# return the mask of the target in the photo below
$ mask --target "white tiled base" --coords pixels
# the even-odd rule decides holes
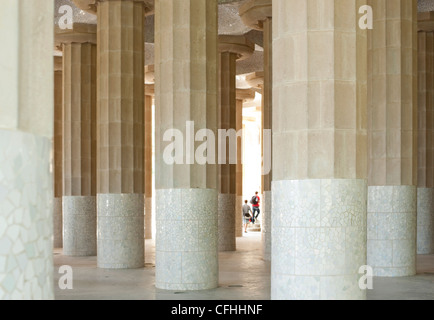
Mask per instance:
[[[366,212],[367,186],[365,180],[335,180],[306,180],[276,181],[272,183],[272,224],[271,299],[276,300],[323,299],[366,299],[366,291],[359,289],[359,268],[366,264]]]
[[[417,254],[434,254],[434,188],[418,188],[417,191]]]

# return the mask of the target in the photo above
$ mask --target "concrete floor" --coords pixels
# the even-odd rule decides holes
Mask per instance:
[[[106,270],[97,268],[96,257],[67,257],[62,255],[61,249],[56,249],[54,254],[54,276],[55,298],[59,300],[270,300],[270,263],[261,259],[261,233],[248,233],[245,237],[237,239],[237,252],[220,253],[220,259],[219,288],[211,290],[192,292],[180,292],[160,290],[155,288],[155,249],[153,240],[146,240],[145,268],[133,270]],[[405,300],[409,299],[434,300],[434,256],[418,256],[418,275],[413,277],[397,278],[374,278],[374,290],[368,291],[368,300]],[[63,275],[58,273],[59,267],[63,265],[70,265],[73,270],[73,290],[61,290],[58,285],[59,278]]]

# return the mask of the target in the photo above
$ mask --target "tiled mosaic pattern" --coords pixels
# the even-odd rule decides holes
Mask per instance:
[[[144,224],[145,239],[152,239],[152,197],[145,197],[145,203],[144,201],[145,207],[145,226]]]
[[[367,190],[366,181],[353,179],[343,180],[308,180],[274,181],[272,185],[272,245],[271,296],[273,300],[326,299],[366,299],[366,292],[359,289],[358,283],[360,276],[358,272],[360,267],[366,264],[366,208]]]
[[[229,251],[235,251],[236,249],[235,222],[236,194],[220,194],[219,192],[218,197],[218,247],[220,252]]]
[[[261,214],[262,218],[261,223],[262,238],[263,254],[263,258],[268,261],[271,261],[271,252],[272,232],[271,223],[272,195],[272,191],[265,191],[261,200],[262,204],[261,209]]]
[[[96,197],[92,196],[63,196],[63,233],[64,237],[63,244],[63,254],[67,256],[96,256],[97,252],[96,229]]]
[[[127,269],[140,268],[144,267],[144,198],[143,194],[97,194],[97,212],[98,216],[97,225],[97,263],[99,268],[116,269]]]
[[[383,277],[408,276],[415,274],[416,254],[416,186],[373,186],[368,188],[368,263],[374,270],[374,275]]]
[[[417,191],[417,254],[434,254],[434,188],[418,188]]]
[[[53,247],[56,248],[62,248],[63,246],[63,224],[62,203],[62,198],[60,197],[55,197],[57,198],[53,198]]]
[[[213,189],[165,189],[156,191],[156,288],[170,290],[202,290],[216,288],[218,284],[218,259],[217,206],[218,198],[217,191]]]
[[[51,142],[49,139],[21,132],[0,130],[0,272],[0,300],[11,299],[54,299],[52,274],[53,275],[52,247],[53,213],[52,206],[53,202],[52,177],[49,170]]]

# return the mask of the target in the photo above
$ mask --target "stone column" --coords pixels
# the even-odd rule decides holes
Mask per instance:
[[[417,1],[399,0],[372,1],[374,16],[374,31],[369,33],[369,74],[370,78],[369,109],[369,160],[368,217],[368,265],[374,268],[374,276],[407,276],[414,275],[416,271],[416,219],[417,151]]]
[[[249,102],[255,99],[255,91],[250,89],[236,89],[236,131],[240,132],[241,129],[243,133],[242,139],[237,139],[237,153],[236,176],[236,204],[235,215],[236,219],[235,223],[236,233],[236,237],[243,237],[243,220],[242,207],[244,204],[243,191],[243,142],[244,138],[243,117],[243,106],[244,102]]]
[[[171,290],[198,290],[216,288],[218,284],[217,175],[216,155],[213,138],[217,136],[217,15],[217,0],[204,1],[190,0],[175,1],[169,0],[160,0],[155,3],[155,56],[156,84],[155,88],[156,116],[156,265],[155,283],[157,288]],[[195,142],[195,129],[209,129],[199,133]],[[185,123],[194,121],[194,129],[191,123]],[[207,155],[208,161],[202,159]],[[196,148],[198,157],[195,159]],[[204,146],[206,140],[210,143]]]
[[[98,47],[97,51],[98,63],[98,79],[97,83],[98,97],[98,117],[97,121],[98,135],[97,197],[98,211],[97,238],[98,250],[98,267],[114,269],[119,268],[140,268],[144,266],[144,124],[144,2],[126,0],[124,1],[99,1],[97,6],[98,24]]]
[[[95,256],[97,252],[96,239],[96,93],[96,26],[75,24],[72,29],[56,30],[56,41],[62,42],[63,60],[63,192],[63,254],[67,256]]]
[[[38,0],[26,1],[5,0],[1,2],[0,19],[0,36],[2,47],[0,51],[0,96],[2,100],[0,104],[0,292],[0,300],[54,299],[53,280],[53,261],[52,257],[53,243],[53,177],[50,171],[50,153],[53,135],[53,107],[54,103],[53,84],[53,1]]]
[[[361,30],[356,22],[358,10],[364,1],[352,1],[318,2],[282,0],[273,0],[273,130],[272,235],[271,268],[271,299],[366,299],[366,292],[359,288],[359,268],[366,264],[366,223],[367,157],[366,151],[367,39],[366,30]]]
[[[434,12],[425,12],[418,15],[418,85],[418,178],[417,201],[417,254],[434,254],[434,157],[434,135],[433,137],[434,122],[434,36],[432,24]]]
[[[154,84],[146,84],[145,87],[145,153],[144,157],[145,165],[144,169],[145,175],[145,239],[153,239],[152,230],[152,199],[153,193],[152,189],[153,185],[153,178],[152,174],[153,170],[153,163],[152,165],[153,157],[153,133],[152,114],[152,110],[154,95]]]
[[[272,54],[272,0],[250,0],[241,6],[239,11],[241,18],[245,24],[252,28],[263,32],[264,64],[264,71],[263,84],[261,85],[262,93],[262,130],[261,134],[262,148],[262,195],[260,208],[261,228],[263,254],[264,260],[271,261],[271,232],[272,184],[272,171],[270,170],[272,158],[272,146],[267,146],[268,142],[264,138],[264,130],[272,130],[272,92],[273,84],[272,79],[273,75]]]
[[[63,185],[63,123],[63,71],[63,58],[59,55],[54,58],[54,116],[53,149],[53,183],[54,187],[53,210],[53,248],[63,248],[63,222],[62,207]]]
[[[226,156],[219,160],[218,172],[219,176],[218,215],[219,245],[219,251],[236,251],[236,234],[235,230],[236,226],[236,170],[238,154],[234,154],[235,159],[230,157],[235,151],[230,147],[237,147],[238,143],[238,136],[231,133],[236,132],[237,123],[236,86],[236,61],[246,59],[253,54],[254,48],[254,44],[246,39],[244,36],[220,36],[219,39],[221,85],[220,86],[220,108],[218,117],[219,121],[219,130],[225,130],[225,135],[219,137],[218,143],[223,147],[226,144],[225,152]],[[237,142],[231,145],[232,139],[237,139]]]

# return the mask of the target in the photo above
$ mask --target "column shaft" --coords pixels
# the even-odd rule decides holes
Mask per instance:
[[[237,153],[236,176],[236,196],[235,219],[235,228],[236,237],[243,237],[243,222],[242,207],[244,203],[243,194],[243,163],[242,159],[243,155],[242,150],[242,146],[243,136],[241,139],[237,139]],[[242,132],[243,127],[242,123],[243,119],[243,100],[237,99],[236,102],[236,132]]]
[[[98,45],[98,100],[97,104],[98,112],[98,158],[97,187],[98,221],[97,229],[98,239],[98,266],[102,268],[140,268],[144,266],[144,124],[144,5],[142,1],[99,1],[98,6],[98,29],[97,33]]]
[[[155,55],[156,83],[155,87],[156,99],[156,228],[156,288],[171,290],[196,290],[216,288],[218,284],[217,178],[216,159],[212,159],[216,149],[212,139],[216,137],[217,129],[217,1],[185,0],[181,1],[161,0],[155,3],[155,30],[156,42]],[[207,129],[200,141],[194,141],[195,129]],[[189,121],[194,121],[194,128],[185,124]],[[202,161],[206,155],[211,156],[205,162]],[[199,150],[196,158],[193,150]],[[208,153],[203,150],[204,145]]]
[[[145,174],[145,239],[152,239],[152,183],[153,185],[152,173],[153,169],[152,164],[153,158],[152,160],[153,136],[152,111],[153,97],[147,94],[145,97],[145,154],[144,158],[145,164],[144,170]]]
[[[304,1],[273,0],[273,135],[272,230],[271,299],[366,299],[366,292],[359,288],[359,267],[366,264],[366,113],[367,75],[366,71],[367,33],[357,27],[357,11],[364,1],[337,1],[324,3]]]
[[[368,264],[374,268],[374,274],[378,276],[407,276],[415,274],[416,252],[416,214],[417,154],[417,1],[393,0],[372,1],[375,30],[369,33],[369,72],[370,76],[369,113],[369,176],[368,205]]]
[[[64,156],[63,161],[63,186],[64,190],[63,199],[63,228],[64,240],[63,251],[64,255],[77,256],[95,256],[97,251],[96,244],[96,112],[96,45],[89,43],[71,43],[63,45],[64,86],[63,141]]]
[[[219,251],[236,251],[236,237],[235,233],[236,221],[236,215],[235,211],[236,205],[236,164],[230,157],[233,151],[230,141],[225,136],[226,142],[226,146],[225,150],[226,154],[222,164],[219,164],[219,188],[218,211],[219,249]],[[227,132],[236,131],[237,120],[236,115],[236,69],[237,53],[224,52],[220,54],[221,80],[220,92],[221,96],[220,101],[219,121],[219,130],[224,130]],[[219,140],[220,145],[224,142]]]
[[[272,18],[267,18],[263,23],[264,58],[264,74],[263,97],[262,120],[262,142],[263,146],[262,151],[263,170],[262,177],[262,184],[263,192],[261,208],[261,226],[263,253],[264,259],[270,261],[271,257],[271,227],[272,189],[272,171],[271,164],[272,146],[266,146],[270,142],[264,139],[264,134],[265,130],[272,130],[272,108],[273,96],[272,98],[273,82],[272,40],[273,42],[272,29]]]
[[[0,37],[2,45],[0,53],[0,93],[2,100],[0,107],[0,296],[0,300],[11,300],[54,299],[52,249],[53,251],[53,211],[52,207],[53,191],[53,177],[50,172],[50,153],[53,135],[53,41],[53,1],[38,0],[25,2],[8,0],[2,2],[0,13]]]
[[[417,201],[417,254],[430,254],[434,253],[434,173],[433,169],[434,165],[434,138],[433,134],[434,122],[434,40],[433,32],[426,32],[422,31],[418,33],[418,178]]]
[[[54,126],[53,149],[53,180],[54,188],[53,211],[53,248],[63,248],[63,225],[62,221],[63,217],[62,212],[63,182],[63,101],[63,77],[62,70],[56,70],[54,73]],[[62,57],[55,57],[60,59],[62,63]]]

